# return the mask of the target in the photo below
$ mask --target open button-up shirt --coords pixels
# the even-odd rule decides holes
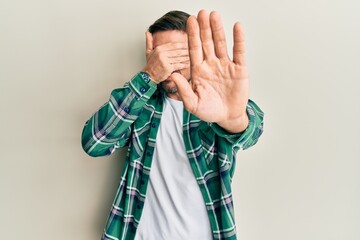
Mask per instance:
[[[122,172],[122,176],[102,236],[102,240],[133,240],[140,220],[144,204],[158,128],[160,123],[163,110],[165,93],[160,86],[143,74],[139,72],[122,87],[114,89],[110,95],[110,99],[95,112],[85,124],[83,129],[81,142],[84,150],[89,156],[96,157],[110,155],[118,148],[128,146],[127,155]],[[250,121],[248,126],[242,133],[230,133],[215,123],[205,122],[189,112],[184,108],[183,115],[183,139],[190,164],[204,199],[212,231],[213,239],[230,240],[237,239],[231,185],[236,163],[236,154],[239,149],[246,149],[254,145],[258,140],[263,131],[263,111],[249,98],[246,110]]]

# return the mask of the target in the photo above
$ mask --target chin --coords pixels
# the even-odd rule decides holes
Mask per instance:
[[[166,80],[162,82],[162,87],[165,91],[165,92],[169,93],[173,93],[177,92],[177,87],[174,81],[172,80]]]

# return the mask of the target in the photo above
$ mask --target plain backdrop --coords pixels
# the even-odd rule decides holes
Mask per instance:
[[[126,148],[119,150],[109,157],[91,158],[84,153],[80,144],[81,131],[86,121],[109,97],[114,88],[120,87],[144,66],[145,32],[148,26],[168,11],[178,9],[195,15],[201,9],[216,10],[222,15],[230,52],[232,47],[232,26],[238,20],[245,30],[246,54],[251,84],[250,98],[256,102],[265,113],[264,132],[256,145],[249,149],[238,153],[233,189],[238,239],[245,240],[360,240],[360,143],[359,139],[360,127],[360,73],[359,69],[360,43],[360,2],[355,0],[193,1],[138,1],[62,0],[48,1],[2,0],[0,4],[0,105],[1,109],[0,128],[1,133],[0,178],[0,239],[98,240],[101,235],[119,182]]]

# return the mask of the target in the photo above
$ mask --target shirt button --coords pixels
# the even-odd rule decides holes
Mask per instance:
[[[137,205],[137,208],[140,209],[142,207],[139,205]]]
[[[140,184],[144,184],[145,183],[144,180],[139,181],[142,183]]]
[[[129,108],[127,107],[125,107],[124,111],[128,113],[129,113]]]
[[[152,126],[154,129],[156,127],[156,123],[152,123],[151,127]]]
[[[147,152],[147,156],[151,156],[151,152]]]
[[[140,88],[141,93],[143,93],[147,90],[143,87]]]

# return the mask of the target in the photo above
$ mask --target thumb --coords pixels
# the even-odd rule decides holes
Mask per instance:
[[[171,74],[169,79],[173,80],[175,83],[177,87],[179,94],[181,97],[184,104],[184,107],[191,113],[196,113],[198,104],[198,97],[193,90],[186,78],[180,74],[176,72],[175,72]]]

